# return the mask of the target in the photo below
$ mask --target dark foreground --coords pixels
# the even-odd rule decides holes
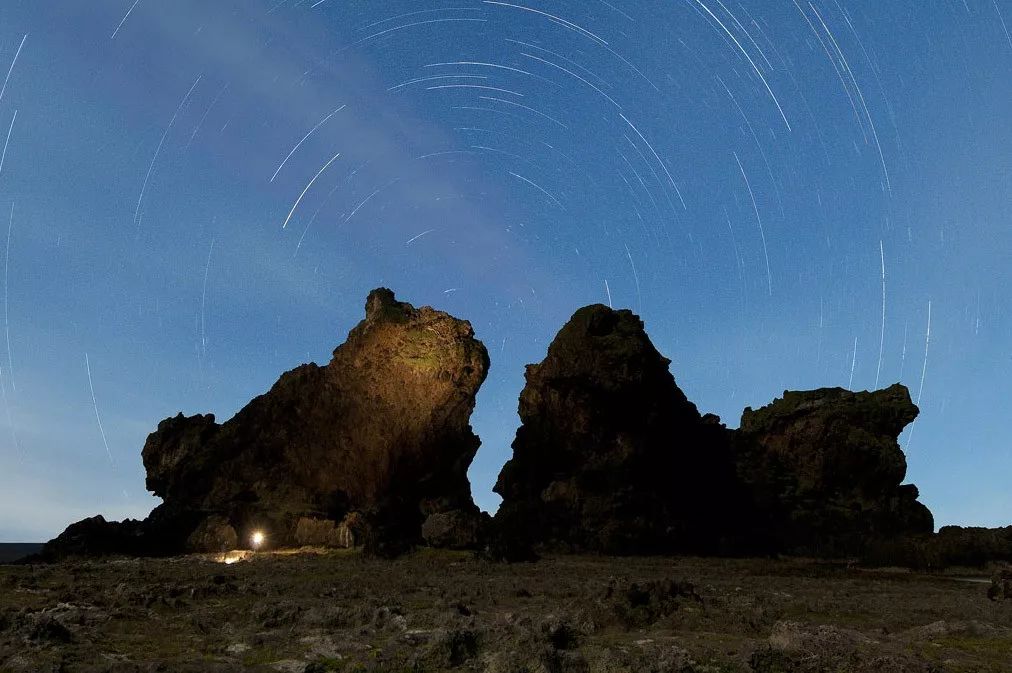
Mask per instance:
[[[987,584],[954,577],[867,570],[800,561],[552,557],[535,564],[499,565],[479,561],[467,554],[422,551],[396,561],[369,560],[353,553],[266,555],[228,565],[206,558],[89,561],[48,566],[0,566],[0,671],[391,671],[584,672],[701,673],[821,671],[833,672],[1012,671],[1012,602],[987,599]]]

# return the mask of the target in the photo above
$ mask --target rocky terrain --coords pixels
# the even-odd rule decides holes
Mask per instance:
[[[0,671],[279,671],[291,673],[473,670],[489,673],[811,673],[1012,671],[1012,571],[1012,529],[944,528],[937,534],[915,486],[905,484],[906,462],[896,437],[919,413],[903,385],[858,394],[838,388],[786,393],[763,409],[746,409],[736,431],[688,401],[636,315],[599,305],[579,309],[554,339],[543,362],[528,366],[519,408],[522,423],[495,488],[505,499],[494,519],[476,510],[465,473],[480,443],[468,421],[490,360],[468,323],[428,307],[415,309],[382,288],[369,294],[364,318],[326,366],[301,365],[222,425],[211,415],[168,418],[150,435],[142,451],[149,489],[164,500],[144,521],[108,522],[100,516],[76,522],[25,565],[0,567]],[[975,565],[974,577],[943,568]]]
[[[164,559],[105,559],[36,566],[0,566],[0,669],[3,673],[209,671],[422,673],[432,671],[623,673],[995,673],[1012,671],[1012,574],[993,583],[955,575],[928,575],[896,570],[871,571],[814,561],[726,560],[663,557],[547,556],[536,563],[500,564],[480,560],[471,553],[423,550],[390,561],[367,557],[356,551],[321,551],[317,553],[254,555],[228,566],[213,556]]]

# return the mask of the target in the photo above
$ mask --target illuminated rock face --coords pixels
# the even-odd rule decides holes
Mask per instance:
[[[513,457],[505,464],[494,490],[504,498],[496,519],[497,536],[506,545],[519,540],[565,549],[626,553],[685,551],[720,551],[735,529],[736,497],[726,431],[713,416],[703,417],[678,387],[668,368],[670,361],[658,352],[645,333],[642,321],[630,311],[595,305],[579,309],[553,340],[544,361],[526,368],[526,385],[520,396],[519,412],[522,422],[513,445]]]
[[[212,415],[168,418],[148,437],[142,452],[149,489],[164,500],[147,521],[145,534],[179,538],[178,543],[162,542],[178,551],[200,551],[205,539],[219,546],[230,525],[242,546],[252,529],[265,529],[274,545],[323,542],[343,546],[354,536],[337,526],[350,512],[359,512],[367,532],[373,519],[385,525],[359,536],[380,542],[381,528],[408,545],[420,540],[422,521],[431,514],[451,511],[478,518],[466,473],[480,442],[468,424],[477,392],[489,369],[488,353],[467,322],[428,307],[417,308],[397,301],[389,289],[376,289],[368,295],[365,319],[357,325],[326,366],[307,364],[283,374],[270,391],[252,400],[229,421],[218,425]]]
[[[344,548],[352,548],[359,542],[349,519],[355,517],[354,513],[340,522],[329,519],[317,519],[306,517],[300,518],[295,525],[294,541],[297,546]]]
[[[391,507],[406,519],[404,535],[420,529],[423,517],[433,512],[461,509],[475,513],[466,472],[480,443],[468,424],[477,393],[490,365],[485,347],[475,339],[470,324],[428,307],[418,308],[396,301],[392,291],[381,289],[371,292],[366,303],[366,316],[323,368],[309,363],[284,374],[269,392],[254,399],[232,419],[219,426],[208,416],[168,419],[149,438],[143,450],[149,488],[165,499],[164,508],[224,513],[238,530],[252,521],[270,530],[277,543],[295,542],[299,519],[341,521],[349,511],[371,512]],[[323,533],[310,534],[304,521],[301,538],[327,540]]]

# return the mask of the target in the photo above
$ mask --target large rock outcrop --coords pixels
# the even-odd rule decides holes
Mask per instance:
[[[622,553],[669,551],[743,553],[863,554],[871,544],[926,534],[934,529],[931,514],[919,501],[916,486],[902,484],[907,466],[896,437],[919,413],[902,384],[869,394],[832,389],[785,393],[783,398],[759,410],[746,409],[739,430],[728,432],[714,415],[702,416],[679,389],[668,369],[669,361],[656,351],[635,314],[598,305],[581,308],[556,336],[543,363],[528,366],[519,408],[522,424],[513,443],[514,454],[501,471],[495,490],[504,498],[495,523],[502,557],[525,545]]]
[[[874,541],[932,532],[934,520],[926,507],[917,501],[917,487],[902,484],[906,474],[906,460],[896,438],[919,413],[904,385],[896,384],[884,390],[854,393],[837,387],[803,392],[785,392],[783,397],[756,411],[746,407],[734,439],[739,478],[751,496],[749,529],[755,541],[772,551],[826,555],[860,554]]]
[[[597,304],[579,309],[555,337],[542,363],[528,366],[519,408],[522,424],[494,489],[504,498],[492,526],[473,504],[466,472],[480,443],[468,424],[477,392],[489,369],[488,354],[467,323],[432,309],[398,302],[391,291],[379,288],[367,297],[366,315],[326,366],[303,365],[283,375],[275,385],[221,425],[210,415],[168,417],[149,437],[142,451],[149,489],[165,501],[144,521],[108,522],[99,516],[73,524],[44,550],[43,558],[106,553],[157,555],[248,547],[253,531],[265,531],[268,546],[364,546],[390,555],[421,541],[436,546],[471,549],[481,543],[493,558],[529,559],[534,548],[626,554],[652,553],[861,555],[928,566],[965,561],[981,562],[1010,556],[1009,532],[952,529],[934,537],[932,515],[918,500],[917,487],[903,484],[907,464],[896,438],[918,413],[905,386],[856,393],[837,388],[791,393],[758,410],[745,409],[739,429],[729,432],[715,415],[702,415],[684,395],[635,314]]]
[[[504,498],[496,517],[497,535],[511,542],[527,542],[559,548],[627,554],[678,551],[720,551],[736,535],[734,515],[739,508],[725,429],[714,416],[702,417],[676,384],[668,368],[670,361],[659,353],[646,335],[642,321],[629,310],[614,310],[601,304],[580,308],[552,341],[544,362],[526,367],[526,385],[520,396],[519,413],[522,422],[513,445],[513,456],[503,468],[494,490]]]
[[[105,540],[107,551],[169,553],[247,543],[253,530],[264,530],[271,545],[370,543],[382,550],[420,541],[423,522],[428,515],[453,513],[456,519],[478,518],[466,473],[480,442],[468,425],[477,392],[486,376],[490,362],[484,345],[475,339],[469,323],[428,307],[417,308],[397,301],[389,289],[376,289],[367,298],[366,314],[326,366],[306,364],[284,374],[268,393],[257,397],[227,422],[218,425],[213,415],[179,416],[162,421],[142,449],[148,489],[165,500],[144,523],[111,524],[99,518],[76,524],[47,548],[50,555],[78,551],[93,552],[98,540]]]
[[[928,545],[932,561],[936,567],[955,566],[975,566],[980,567],[993,562],[1012,564],[1012,526],[997,528],[942,526]],[[1006,580],[1012,581],[1012,577],[1005,577]],[[1007,597],[1012,600],[1012,592]]]

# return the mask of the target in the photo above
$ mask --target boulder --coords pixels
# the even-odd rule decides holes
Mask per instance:
[[[422,526],[422,536],[426,544],[433,547],[455,549],[477,549],[483,537],[483,530],[487,525],[488,515],[483,513],[477,513],[471,510],[453,510],[446,512],[436,512],[429,515],[425,520]]]
[[[993,576],[991,584],[987,591],[987,595],[989,599],[996,602],[1001,601],[1012,601],[1012,569],[1005,569],[998,572]]]
[[[224,552],[237,549],[239,545],[239,539],[236,531],[223,516],[212,515],[203,520],[187,539],[187,550],[197,552]]]
[[[420,542],[423,518],[434,513],[456,511],[477,515],[466,473],[480,442],[468,423],[477,391],[487,375],[489,360],[485,346],[476,339],[469,323],[428,307],[417,308],[396,300],[392,291],[380,288],[368,294],[365,319],[354,328],[327,365],[305,364],[285,373],[269,391],[251,401],[231,419],[219,425],[213,415],[179,416],[163,420],[141,450],[149,489],[164,501],[145,522],[126,527],[90,520],[71,526],[76,548],[88,553],[215,551],[224,544],[247,546],[253,531],[263,531],[273,546],[308,544],[345,546],[357,536],[341,521],[353,511],[369,522],[367,527],[376,543],[391,548],[390,540],[376,540],[376,535],[397,535],[395,548]],[[54,544],[49,551],[55,554],[64,547]]]
[[[294,537],[296,546],[305,546],[339,547],[346,548],[353,545],[345,544],[346,537],[341,534],[338,522],[328,519],[320,519],[308,517],[302,517],[297,520]]]
[[[714,416],[703,418],[677,385],[668,368],[670,361],[659,353],[648,338],[641,320],[629,310],[614,310],[601,304],[580,308],[553,340],[542,363],[528,366],[518,409],[522,424],[513,443],[513,455],[501,471],[494,490],[504,498],[495,520],[495,537],[561,549],[623,553],[647,553],[680,551],[717,552],[734,536],[737,495],[726,430]]]

